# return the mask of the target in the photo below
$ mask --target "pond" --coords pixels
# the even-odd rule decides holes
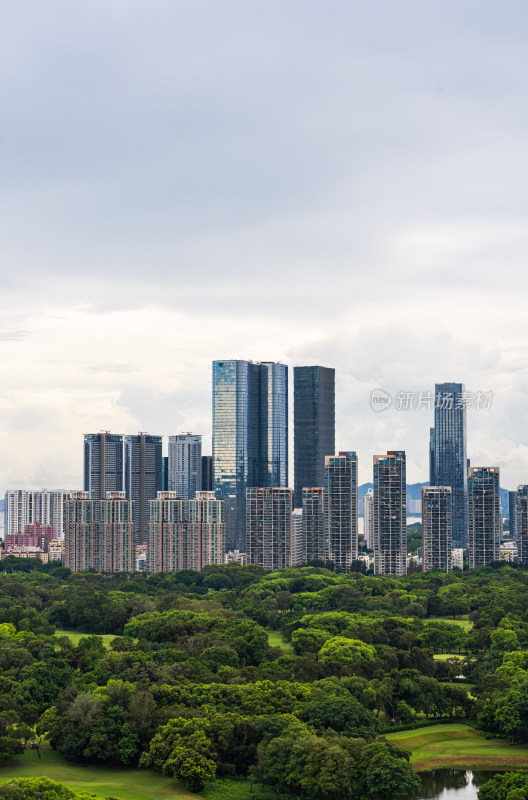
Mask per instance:
[[[476,800],[478,787],[494,775],[497,771],[477,771],[454,769],[439,769],[421,774],[422,788],[412,800]]]

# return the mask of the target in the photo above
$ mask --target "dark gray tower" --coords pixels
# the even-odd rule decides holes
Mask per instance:
[[[335,455],[335,369],[318,366],[294,367],[294,499],[295,507],[302,507],[302,488],[324,487],[325,469],[325,457]]]
[[[441,383],[435,385],[435,394],[434,427],[431,431],[430,452],[430,486],[451,486],[452,504],[452,542],[454,548],[468,547],[468,516],[467,447],[465,388],[462,383]]]
[[[135,539],[137,544],[146,542],[149,517],[149,501],[157,498],[157,492],[162,490],[163,481],[162,436],[154,436],[144,433],[125,437],[125,488],[126,498],[135,501]]]

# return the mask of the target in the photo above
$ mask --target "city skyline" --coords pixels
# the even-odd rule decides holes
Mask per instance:
[[[506,16],[498,5],[477,2],[370,4],[335,2],[331,14],[322,2],[265,3],[260,8],[234,0],[177,6],[165,0],[155,5],[91,2],[67,17],[31,0],[6,8],[1,32],[6,79],[2,91],[4,145],[0,157],[3,170],[2,306],[0,340],[5,390],[0,394],[0,492],[12,487],[80,487],[81,472],[76,444],[86,431],[199,431],[209,453],[211,430],[208,378],[211,360],[222,356],[336,368],[336,449],[356,449],[363,483],[371,453],[405,448],[410,482],[426,477],[428,413],[390,410],[375,416],[367,403],[372,390],[423,391],[439,380],[460,380],[473,390],[494,391],[494,411],[467,414],[472,463],[499,465],[504,486],[512,490],[528,475],[528,424],[523,415],[528,386],[523,299],[526,291],[526,121],[521,113],[526,93],[528,8],[514,0]]]

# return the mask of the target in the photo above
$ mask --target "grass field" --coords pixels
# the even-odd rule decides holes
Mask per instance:
[[[278,647],[282,648],[286,652],[294,652],[291,644],[283,639],[282,634],[278,631],[268,631],[268,640],[270,647]]]
[[[112,797],[121,800],[199,800],[201,796],[189,792],[174,781],[147,770],[110,768],[103,766],[77,766],[67,762],[51,749],[42,749],[40,761],[36,751],[28,751],[16,757],[11,764],[0,766],[0,782],[11,778],[46,777],[64,784],[73,790],[94,793],[104,798]]]
[[[81,633],[77,631],[61,630],[56,630],[56,636],[64,636],[68,637],[72,641],[73,645],[77,646],[81,638],[83,638],[94,634]],[[97,634],[103,641],[104,647],[109,648],[111,641],[116,638],[114,634]]]
[[[424,771],[437,768],[490,769],[511,769],[528,767],[528,746],[510,744],[504,740],[486,739],[483,733],[463,724],[453,723],[432,726],[415,730],[391,733],[386,735],[387,740],[412,750],[411,762],[417,771]]]
[[[446,616],[442,617],[436,617],[432,619],[424,620],[426,624],[429,622],[441,621],[449,623],[458,625],[468,631],[473,628],[473,623],[467,617],[467,615],[464,615],[459,618],[454,619],[451,617]]]
[[[435,654],[433,657],[434,660],[442,661],[446,661],[452,659],[458,659],[460,660],[465,659],[465,656],[460,654],[454,654],[452,653],[448,654],[442,653],[440,654]]]

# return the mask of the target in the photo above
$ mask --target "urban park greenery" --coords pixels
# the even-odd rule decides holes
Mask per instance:
[[[314,565],[268,573],[259,567],[234,564],[151,575],[71,573],[63,567],[9,558],[2,560],[0,579],[0,764],[10,762],[34,742],[44,742],[71,764],[154,770],[197,793],[232,780],[234,800],[238,781],[246,780],[277,795],[315,799],[405,797],[418,783],[410,758],[412,745],[391,732],[416,730],[438,723],[468,723],[481,739],[486,736],[518,749],[528,740],[528,572],[520,565],[497,565],[462,573],[416,573],[400,579],[354,572],[345,575]],[[25,788],[14,785],[2,797],[26,799]]]

